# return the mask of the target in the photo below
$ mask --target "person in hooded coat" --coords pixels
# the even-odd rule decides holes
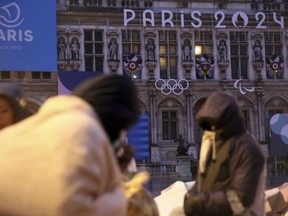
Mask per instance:
[[[22,90],[18,85],[11,83],[0,83],[0,130],[4,129],[4,128],[20,121],[29,116],[29,113],[26,107],[25,101],[23,97]]]
[[[0,215],[11,216],[112,216],[126,216],[127,202],[124,195],[120,170],[114,152],[121,141],[123,132],[138,121],[138,103],[137,90],[132,81],[120,75],[100,75],[85,82],[76,88],[73,95],[59,96],[48,98],[36,114],[0,132],[0,180]]]
[[[184,210],[186,216],[221,216],[230,216],[235,215],[256,216],[265,215],[264,208],[264,204],[265,200],[264,196],[265,188],[266,171],[265,158],[260,146],[254,137],[246,131],[240,109],[235,98],[227,93],[217,92],[209,96],[199,111],[196,115],[196,119],[204,131],[203,132],[198,170],[196,184],[186,194],[184,200]]]

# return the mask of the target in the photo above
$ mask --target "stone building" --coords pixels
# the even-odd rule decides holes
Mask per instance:
[[[172,163],[176,161],[177,139],[181,134],[185,142],[198,149],[201,139],[201,132],[194,120],[195,114],[200,108],[206,97],[216,90],[223,90],[231,93],[237,97],[243,111],[247,128],[260,142],[267,155],[269,155],[270,139],[269,120],[274,113],[288,113],[288,18],[287,14],[288,6],[288,1],[282,0],[267,1],[255,0],[222,1],[210,0],[193,1],[185,0],[174,1],[169,0],[57,0],[57,25],[58,71],[92,71],[106,73],[116,73],[131,77],[137,85],[140,93],[139,101],[141,105],[141,113],[149,116],[149,140],[150,156],[146,161],[154,163]],[[22,78],[14,77],[13,72],[2,72],[2,79],[10,73],[10,78],[4,80],[10,81],[15,79],[23,84],[29,100],[39,105],[48,97],[57,93],[57,77],[55,73],[39,72],[38,79],[33,79],[34,73],[28,72]],[[45,74],[52,76],[45,80]]]

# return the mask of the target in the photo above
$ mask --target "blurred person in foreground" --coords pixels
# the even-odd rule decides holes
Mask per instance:
[[[137,90],[132,81],[122,76],[116,75],[102,75],[91,79],[83,83],[74,91],[74,95],[58,96],[48,99],[42,106],[37,113],[16,125],[10,127],[0,133],[0,170],[0,215],[11,216],[101,216],[122,216],[126,215],[127,202],[123,190],[121,174],[114,152],[119,148],[124,132],[137,121],[139,116]]]
[[[20,121],[29,116],[28,111],[25,106],[25,101],[23,97],[22,90],[18,85],[11,83],[0,83],[0,131],[4,128]]]
[[[200,152],[200,157],[197,176],[196,183],[186,194],[184,200],[184,211],[187,216],[206,216],[213,215],[230,216],[234,215],[241,216],[259,216],[265,215],[264,208],[264,199],[266,172],[266,168],[264,155],[259,144],[245,129],[242,114],[235,98],[227,93],[214,92],[206,101],[196,115],[196,119],[203,130],[202,142]]]
[[[158,208],[150,191],[145,188],[145,184],[149,182],[150,176],[148,172],[144,171],[138,172],[134,167],[132,163],[131,167],[131,162],[135,161],[134,159],[135,155],[135,151],[133,147],[122,142],[120,149],[117,153],[117,159],[122,173],[122,177],[123,185],[125,196],[127,200],[128,205],[127,206],[127,212],[126,216],[159,216]]]

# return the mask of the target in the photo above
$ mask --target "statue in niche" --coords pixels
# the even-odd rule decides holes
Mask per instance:
[[[155,47],[154,40],[150,38],[149,40],[148,38],[148,42],[146,46],[147,56],[147,60],[150,61],[155,61]]]
[[[183,60],[186,61],[190,61],[191,59],[191,47],[190,42],[188,39],[184,41],[184,44],[182,49],[183,53]]]
[[[224,63],[227,62],[227,48],[226,41],[224,40],[220,40],[218,48],[219,60],[219,61]]]
[[[254,55],[254,61],[263,61],[262,56],[262,46],[260,40],[255,40],[253,47]]]
[[[80,47],[79,42],[77,38],[73,38],[71,42],[70,48],[71,50],[71,59],[79,59],[79,51]]]
[[[58,40],[57,46],[58,58],[59,60],[63,60],[66,59],[66,48],[65,39],[62,37],[61,36]]]
[[[117,40],[113,38],[113,39],[110,40],[109,47],[109,58],[107,58],[111,61],[117,61],[118,59],[118,45]]]

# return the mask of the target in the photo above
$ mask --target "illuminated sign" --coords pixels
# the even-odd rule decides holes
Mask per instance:
[[[17,0],[1,0],[0,5],[0,70],[27,71],[57,71],[56,30],[56,1],[38,0],[27,0],[23,1]]]
[[[196,10],[192,11],[188,14],[181,11],[178,12],[177,15],[171,11],[167,10],[162,10],[159,12],[155,12],[149,9],[142,11],[141,21],[144,27],[150,26],[155,28],[155,17],[156,15],[161,17],[161,27],[173,27],[176,25],[176,21],[180,27],[185,28],[191,27],[194,28],[202,28],[203,22],[201,18],[202,14],[200,11]],[[253,18],[253,22],[257,22],[256,29],[265,29],[269,26],[265,25],[265,21],[273,22],[277,25],[282,29],[284,29],[284,16],[278,16],[276,12],[272,13],[271,17],[262,12],[256,12]],[[246,12],[238,11],[232,14],[230,22],[236,28],[246,28],[249,24],[249,18]],[[228,16],[222,11],[216,11],[213,15],[213,24],[215,20],[215,28],[223,29],[228,27],[224,23],[224,22]],[[136,16],[136,12],[131,9],[124,9],[124,26],[128,26],[131,22],[135,21]],[[187,16],[189,16],[189,25],[187,25]]]

